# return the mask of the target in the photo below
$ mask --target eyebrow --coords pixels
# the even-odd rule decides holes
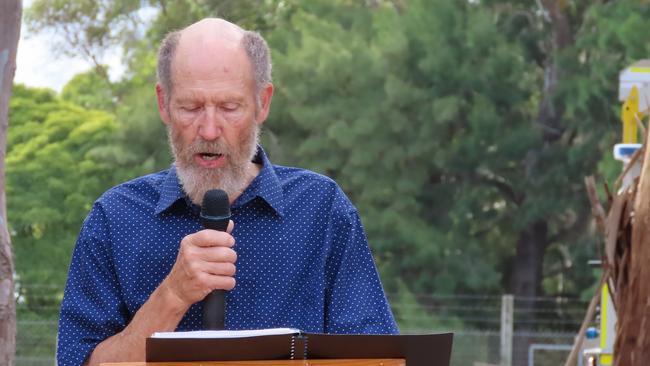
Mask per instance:
[[[175,99],[176,103],[182,104],[185,103],[193,103],[197,101],[211,100],[213,101],[217,99],[219,103],[228,102],[240,102],[245,100],[245,96],[237,93],[229,93],[221,95],[215,96],[199,94],[191,91],[178,95]]]

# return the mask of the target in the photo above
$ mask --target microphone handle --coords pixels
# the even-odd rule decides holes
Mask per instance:
[[[214,290],[207,295],[203,302],[202,321],[204,330],[223,330],[225,326],[225,290]],[[229,222],[229,218],[225,218],[217,220],[202,218],[203,228],[221,231],[226,231]]]
[[[225,327],[225,290],[214,290],[205,297],[203,304],[203,316],[202,318],[204,330],[223,330]]]

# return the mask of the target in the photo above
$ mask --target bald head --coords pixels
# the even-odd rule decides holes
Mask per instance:
[[[242,28],[235,24],[219,18],[206,18],[191,25],[180,31],[181,35],[179,44],[193,45],[213,46],[221,44],[240,44],[245,32]]]
[[[186,27],[184,31],[190,32],[193,30],[199,30],[203,32],[208,32],[212,30],[217,31],[229,31],[241,34],[244,32],[244,29],[233,23],[221,18],[205,18]]]
[[[243,61],[249,63],[256,91],[258,95],[264,86],[271,82],[271,66],[270,53],[266,42],[258,33],[245,30],[237,25],[218,18],[206,18],[191,25],[179,31],[169,33],[162,42],[159,50],[157,70],[158,81],[165,93],[167,99],[171,96],[175,72],[203,72],[207,71],[197,67],[197,63],[203,67],[217,67],[221,64],[243,55]],[[208,62],[198,62],[202,60]]]

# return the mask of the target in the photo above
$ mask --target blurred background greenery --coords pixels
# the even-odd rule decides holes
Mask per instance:
[[[16,84],[11,101],[7,157],[8,214],[16,260],[19,332],[50,333],[38,346],[18,338],[25,366],[32,355],[52,354],[52,328],[37,328],[56,319],[70,257],[79,228],[93,201],[108,187],[140,175],[167,168],[171,162],[164,127],[157,114],[154,95],[156,47],[165,34],[206,16],[219,16],[264,34],[272,50],[275,88],[271,115],[264,127],[263,144],[275,164],[302,166],[335,178],[359,209],[383,280],[402,330],[493,329],[478,312],[503,293],[513,293],[520,301],[524,330],[574,332],[583,314],[560,306],[574,300],[578,310],[591,295],[597,278],[586,260],[599,257],[598,238],[591,221],[582,177],[595,173],[600,181],[613,182],[621,168],[611,157],[611,148],[620,138],[618,74],[624,67],[648,55],[650,44],[647,33],[650,5],[640,0],[603,1],[443,0],[147,0],[33,0],[24,18],[30,32],[51,32],[60,35],[51,47],[65,54],[82,55],[95,66],[71,79],[60,93]],[[109,47],[121,48],[125,73],[113,81],[100,59]],[[156,15],[146,22],[140,17],[144,8]],[[566,322],[546,323],[543,313]],[[462,315],[470,303],[474,317]],[[545,299],[562,299],[542,308]]]

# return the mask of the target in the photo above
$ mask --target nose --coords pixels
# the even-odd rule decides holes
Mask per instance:
[[[206,106],[202,117],[199,126],[199,136],[207,141],[211,141],[215,140],[221,136],[223,124],[218,113],[217,114],[217,109],[212,106]]]

